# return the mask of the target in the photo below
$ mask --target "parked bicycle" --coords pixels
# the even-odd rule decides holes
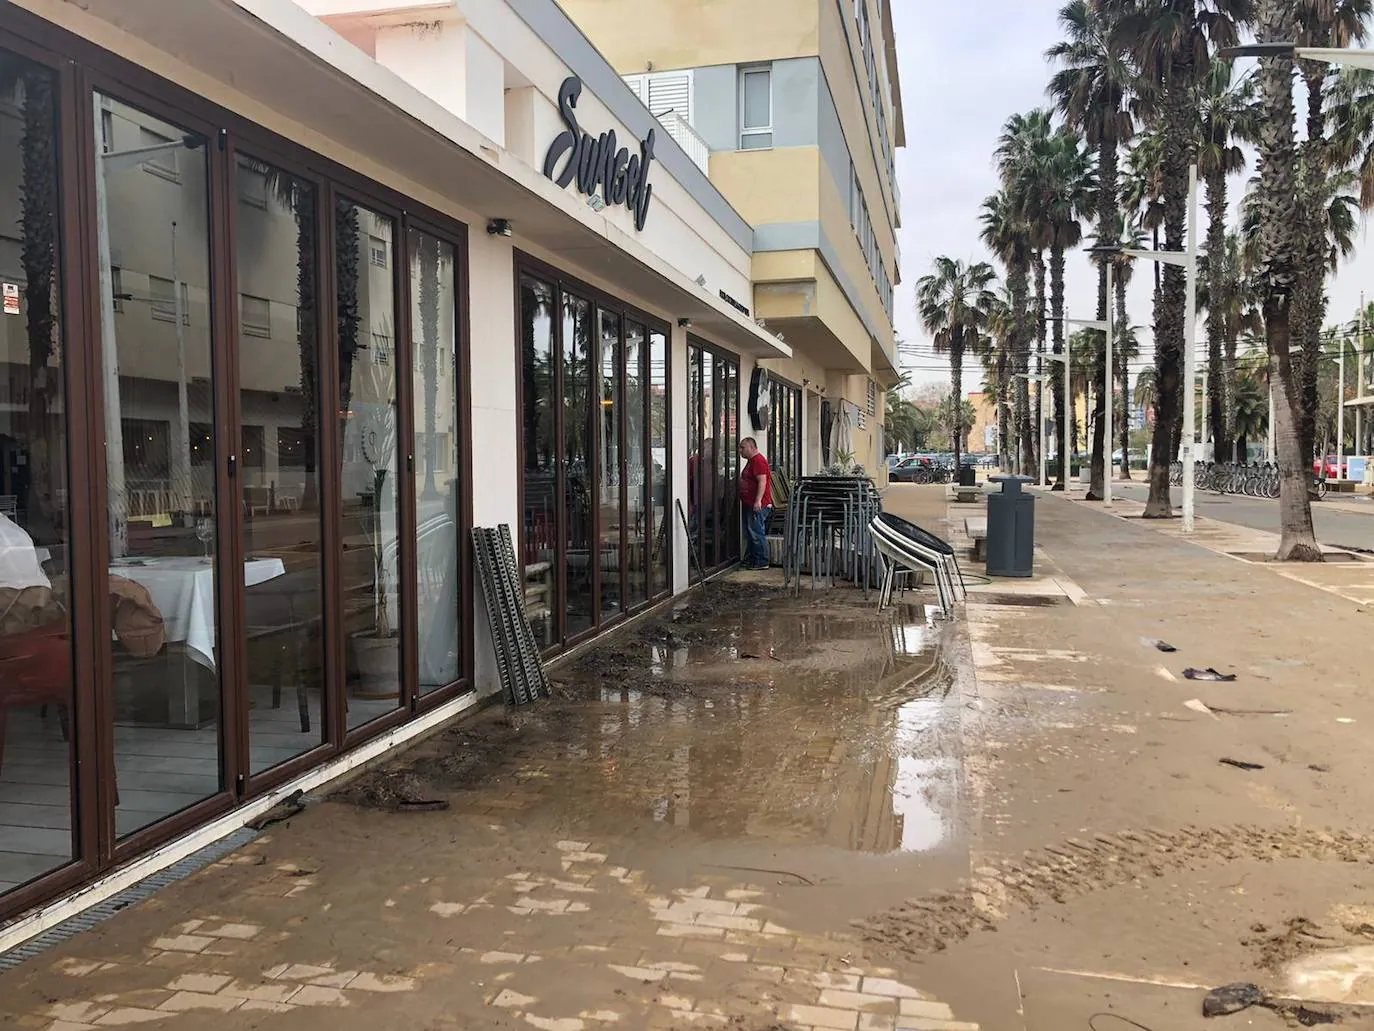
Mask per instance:
[[[1279,495],[1279,472],[1275,463],[1234,463],[1195,463],[1193,484],[1196,488],[1222,494],[1242,495],[1259,498],[1276,499]],[[1181,487],[1183,478],[1182,462],[1174,462],[1170,468],[1170,484]],[[1320,496],[1325,496],[1325,481],[1320,485]]]

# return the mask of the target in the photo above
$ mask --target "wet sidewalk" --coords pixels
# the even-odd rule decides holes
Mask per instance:
[[[557,698],[526,710],[491,708],[437,735],[386,767],[371,770],[212,867],[0,978],[0,1024],[64,1031],[131,1024],[204,1027],[587,1028],[969,1028],[948,1008],[868,952],[851,918],[900,903],[918,871],[941,870],[952,883],[967,866],[960,845],[958,677],[945,634],[911,604],[881,614],[857,589],[787,593],[775,572],[710,584],[672,612],[610,640],[555,673]]]
[[[486,709],[348,783],[216,864],[0,977],[0,1025],[59,1031],[117,1026],[311,1029],[666,1028],[1063,1031],[1110,1011],[1154,1031],[1205,1028],[1199,1002],[1209,986],[1246,979],[1304,1000],[1231,1018],[1255,1029],[1290,1027],[1299,1004],[1354,1028],[1374,1025],[1374,852],[1366,788],[1374,772],[1367,676],[1368,613],[1350,601],[1077,501],[1040,497],[1036,579],[977,586],[960,622],[932,625],[917,603],[881,613],[856,589],[786,592],[777,574],[736,574],[554,669],[558,697],[525,710]],[[955,537],[965,513],[935,487],[889,489],[887,508]],[[1236,674],[1234,683],[1184,680],[1189,665]]]

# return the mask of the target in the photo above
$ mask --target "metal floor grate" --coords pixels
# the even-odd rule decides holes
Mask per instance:
[[[59,924],[0,955],[0,972],[7,971],[114,916],[121,911],[144,900],[162,888],[187,877],[253,840],[259,833],[244,827],[227,836],[195,852],[176,863],[153,874],[107,899],[80,912]]]

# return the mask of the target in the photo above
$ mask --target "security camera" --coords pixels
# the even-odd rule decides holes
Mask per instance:
[[[495,236],[508,237],[512,237],[512,230],[510,220],[503,218],[496,218],[489,220],[486,228],[489,235]]]
[[[677,319],[677,325],[681,328],[691,328],[692,324],[692,319],[685,317]]]

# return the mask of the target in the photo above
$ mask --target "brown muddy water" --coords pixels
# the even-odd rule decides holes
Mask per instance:
[[[380,809],[442,801],[459,810],[493,805],[522,810],[531,821],[543,814],[571,817],[590,833],[632,835],[670,829],[689,832],[696,843],[750,842],[772,846],[817,846],[853,853],[921,853],[949,844],[959,825],[958,699],[942,633],[920,606],[903,604],[882,613],[858,591],[840,588],[794,597],[776,585],[724,580],[710,585],[645,623],[628,628],[553,670],[555,698],[520,710],[493,707],[435,736],[397,760],[345,785],[335,799]]]

